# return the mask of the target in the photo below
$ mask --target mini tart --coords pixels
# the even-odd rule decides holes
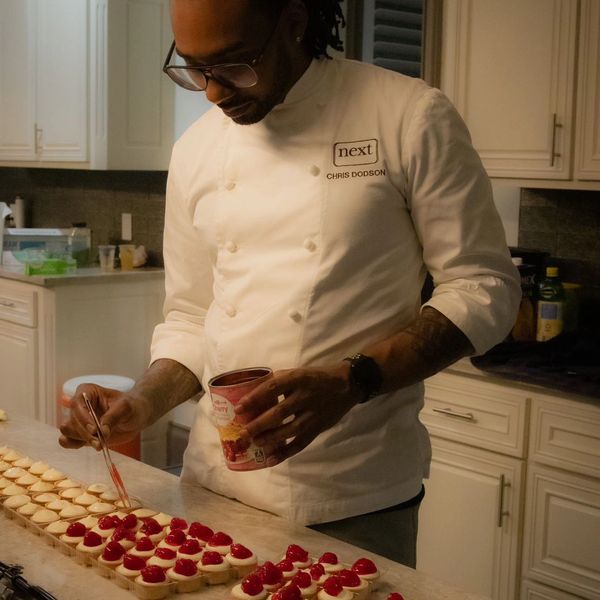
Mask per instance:
[[[82,541],[77,544],[76,549],[79,552],[93,556],[97,556],[101,554],[107,544],[98,535],[91,532],[87,532],[84,537]]]
[[[139,539],[135,546],[129,550],[129,554],[140,557],[146,559],[153,556],[156,548],[154,544],[149,537],[144,537]],[[147,547],[147,549],[143,549]]]
[[[33,493],[37,493],[50,492],[54,490],[56,486],[52,483],[43,481],[40,480],[29,487],[29,491]]]
[[[27,471],[21,467],[11,466],[3,472],[3,477],[10,480],[14,481],[27,474]]]
[[[45,492],[43,493],[38,493],[32,498],[34,502],[45,505],[49,503],[61,499],[57,494],[50,492]]]
[[[379,578],[380,574],[375,564],[369,559],[364,558],[360,558],[355,561],[352,565],[351,570],[357,573],[361,579],[363,579],[368,582],[372,583]]]
[[[70,488],[81,488],[81,484],[71,479],[67,478],[57,482],[56,487],[61,490],[62,490]]]
[[[72,503],[67,500],[61,499],[60,498],[56,500],[52,500],[45,504],[46,508],[59,512],[68,507],[73,506]]]
[[[105,502],[95,502],[87,507],[88,511],[93,514],[107,514],[115,510],[115,505]]]
[[[12,483],[4,488],[2,491],[3,495],[10,496],[27,494],[27,489],[14,483]]]
[[[114,568],[121,564],[122,564],[125,550],[118,542],[111,542],[105,546],[102,552],[98,557],[98,562],[105,567]]]
[[[284,581],[289,581],[298,573],[299,569],[295,567],[291,561],[284,559],[275,565],[281,570],[283,577]]]
[[[249,594],[244,591],[242,587],[242,582],[234,586],[231,591],[231,597],[235,600],[265,600],[269,592],[263,587],[260,593],[256,594]]]
[[[32,502],[28,502],[17,509],[17,512],[23,516],[30,517],[36,512],[43,509],[40,505]]]
[[[360,578],[357,573],[348,569],[344,569],[337,574],[340,578],[343,588],[352,592],[354,596],[354,600],[365,600],[370,584],[365,580]],[[356,581],[349,583],[348,579],[355,579]]]
[[[326,592],[324,588],[321,588],[317,594],[317,600],[353,600],[353,593],[346,589],[342,589],[342,591],[336,596],[330,594]]]
[[[245,577],[253,571],[254,571],[257,566],[258,562],[256,555],[248,549],[238,544],[232,544],[230,548],[230,552],[226,554],[225,558],[229,562],[237,577],[241,578]],[[235,555],[236,553],[240,554],[239,549],[241,548],[250,554],[248,556],[240,557]]]
[[[71,546],[76,546],[81,543],[83,542],[84,536],[85,535],[77,536],[70,536],[65,532],[64,534],[60,535],[60,540],[65,543]]]
[[[0,459],[0,473],[2,473],[8,469],[12,467],[11,463],[6,462]]]
[[[41,476],[41,478],[43,481],[55,483],[66,478],[65,474],[58,470],[53,468],[50,468],[44,472]]]
[[[36,461],[29,467],[28,471],[34,475],[40,476],[46,471],[50,469],[50,467],[48,464],[41,461]]]
[[[159,512],[152,517],[162,527],[165,528],[170,525],[172,518],[173,520],[173,516],[162,512]]]
[[[45,527],[45,531],[50,534],[54,536],[60,536],[65,534],[70,524],[69,522],[62,520],[52,522]]]
[[[7,450],[2,457],[5,462],[13,463],[18,460],[25,457],[24,456],[24,455],[15,450],[8,448],[7,449]]]
[[[27,472],[26,474],[18,478],[15,483],[19,485],[28,486],[30,486],[39,481],[39,477]]]
[[[206,544],[214,534],[213,530],[203,524],[199,522],[192,522],[188,529],[187,535],[190,537],[196,538],[199,542],[201,546],[206,546]]]
[[[13,483],[12,481],[3,477],[0,477],[0,490],[2,490]]]
[[[23,457],[13,462],[13,465],[17,467],[22,467],[20,468],[28,469],[32,466],[34,462],[30,457],[26,456]]]
[[[312,561],[308,553],[305,549],[300,546],[296,544],[292,544],[287,547],[285,558],[283,558],[290,560],[296,568],[300,569],[300,570],[308,568],[312,563]]]
[[[214,551],[224,556],[230,551],[230,547],[233,542],[232,538],[228,535],[222,532],[216,532],[206,544],[206,551]]]
[[[142,566],[138,569],[131,569],[126,566],[125,565],[127,561],[126,557],[129,555],[125,554],[123,557],[123,563],[116,567],[115,571],[121,575],[127,578],[132,579],[136,577],[141,574],[141,569],[145,567],[145,562],[142,558],[138,557],[133,557],[137,560],[141,560]],[[131,556],[128,557],[131,558]]]
[[[202,588],[205,583],[202,575],[193,561],[189,559],[181,559],[176,562],[175,566],[168,569],[166,573],[167,577],[172,581],[176,583],[176,591],[180,593],[188,593],[197,591]],[[189,568],[190,574],[183,573],[181,571]]]
[[[31,518],[32,522],[39,525],[43,525],[48,524],[54,521],[59,521],[59,515],[55,512],[46,508],[43,508],[33,514]]]
[[[331,552],[326,552],[319,558],[318,562],[324,567],[326,573],[331,574],[340,571],[345,568],[343,564],[339,562],[337,555]]]
[[[189,538],[177,549],[177,555],[178,559],[189,559],[197,563],[201,558],[203,551],[202,547],[197,539],[193,538]]]
[[[72,501],[76,498],[84,494],[84,490],[80,487],[72,487],[64,489],[59,491],[60,497],[67,500]]]
[[[71,505],[64,508],[60,511],[60,518],[79,518],[88,515],[87,511],[85,507],[71,504]]]
[[[153,569],[152,565],[147,566],[149,567],[144,568],[134,581],[134,590],[136,595],[142,600],[160,600],[168,595],[174,585],[168,580],[164,571]],[[147,572],[155,572],[160,574],[161,580],[159,581],[147,581],[145,578]]]
[[[207,583],[213,585],[225,583],[230,579],[232,572],[231,566],[229,564],[223,556],[219,554],[221,562],[214,564],[207,560],[207,555],[211,557],[216,553],[213,551],[205,551],[201,559],[198,564],[198,568]]]
[[[7,497],[3,502],[3,505],[11,509],[15,510],[29,503],[31,499],[27,494],[18,494]]]
[[[291,582],[296,585],[300,591],[303,598],[313,598],[316,594],[318,590],[317,582],[315,582],[307,571],[300,571],[295,575]]]
[[[168,548],[177,551],[180,546],[185,542],[186,538],[185,533],[180,530],[175,530],[166,535],[166,537],[161,540],[158,545],[159,547]]]
[[[131,514],[134,514],[138,519],[142,519],[150,517],[152,517],[157,514],[158,514],[157,511],[150,509],[142,507],[134,510],[133,510]]]
[[[85,492],[75,497],[73,501],[75,504],[87,507],[97,502],[99,500],[95,495],[89,494]]]
[[[86,488],[86,492],[91,494],[98,495],[98,496],[109,491],[111,489],[109,485],[102,483],[93,483]]]
[[[177,559],[176,550],[170,550],[166,548],[161,549],[157,548],[154,553],[147,561],[147,565],[150,566],[154,565],[166,569],[173,567],[175,564]],[[161,550],[164,553],[168,553],[170,557],[161,556],[160,554]],[[156,551],[160,551],[157,556]]]
[[[82,524],[89,530],[93,529],[98,523],[98,519],[95,517],[91,515],[87,515],[82,518],[78,519],[77,522]]]
[[[115,530],[116,526],[107,516],[100,519],[96,519],[96,522],[94,526],[90,528],[93,531],[98,534],[104,539],[111,537]]]
[[[99,498],[104,501],[113,503],[119,500],[119,498],[118,494],[114,491],[110,489],[108,489],[99,494]],[[87,492],[90,493],[94,493],[88,488]]]
[[[325,571],[323,567],[320,563],[316,563],[304,570],[309,573],[313,581],[320,587],[328,577],[328,575]]]
[[[5,445],[1,445],[3,446],[0,446],[0,458],[4,457],[5,455],[11,451],[13,449]]]

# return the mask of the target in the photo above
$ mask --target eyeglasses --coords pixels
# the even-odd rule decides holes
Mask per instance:
[[[176,84],[190,91],[203,91],[207,88],[209,79],[213,79],[223,85],[233,88],[248,88],[257,84],[258,76],[254,68],[261,60],[273,37],[279,23],[279,17],[257,57],[247,63],[227,63],[208,66],[184,65],[169,65],[176,48],[174,40],[172,44],[162,69]]]

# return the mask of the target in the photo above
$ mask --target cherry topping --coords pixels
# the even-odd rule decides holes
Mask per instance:
[[[125,553],[125,549],[117,542],[109,542],[103,551],[102,556],[105,560],[110,561],[116,561],[120,559],[123,555]]]
[[[123,540],[135,542],[136,539],[134,530],[124,528],[122,525],[116,528],[111,537],[111,540],[115,541],[119,541]]]
[[[142,533],[149,535],[154,535],[162,532],[163,528],[155,519],[151,518],[146,518],[141,528]]]
[[[102,517],[98,520],[98,525],[99,529],[103,530],[107,530],[112,529],[116,527],[116,524],[112,516],[107,515]]]
[[[311,576],[312,579],[316,581],[320,580],[323,575],[325,574],[325,570],[322,564],[320,563],[315,563],[309,568],[309,572]]]
[[[233,557],[239,559],[244,559],[249,558],[253,555],[252,551],[247,548],[241,544],[232,544],[230,547],[230,552]]]
[[[276,562],[276,566],[283,572],[291,572],[295,570],[295,568],[293,564],[290,560],[286,559],[284,559],[277,563]]]
[[[201,551],[201,547],[197,539],[193,538],[189,538],[179,547],[179,552],[184,554],[193,555],[197,554]]]
[[[341,582],[344,587],[357,587],[361,585],[361,580],[357,573],[351,570],[347,569],[343,569],[337,574],[340,578]]]
[[[377,573],[377,568],[375,564],[370,559],[366,558],[361,558],[356,560],[352,566],[351,569],[360,575],[373,574]]]
[[[141,575],[144,582],[151,583],[160,583],[166,581],[166,576],[163,569],[156,565],[151,565],[141,569]]]
[[[180,529],[173,530],[166,536],[165,541],[168,544],[174,546],[180,546],[186,539],[186,535],[184,531]]]
[[[340,578],[337,576],[329,576],[325,581],[323,585],[323,589],[331,596],[337,596],[343,591],[343,587]]]
[[[228,546],[232,544],[234,540],[230,536],[223,532],[216,532],[208,541],[209,545],[214,547],[223,546]]]
[[[146,562],[144,558],[127,553],[123,557],[123,566],[127,569],[133,571],[138,571],[145,567]]]
[[[190,526],[188,531],[188,535],[196,538],[206,542],[214,535],[213,531],[208,527],[198,522],[193,522]]]
[[[182,518],[179,518],[175,517],[171,519],[170,525],[170,529],[173,530],[183,530],[188,528],[188,525],[186,520]]]
[[[84,536],[83,541],[83,545],[89,547],[95,547],[101,545],[103,541],[102,537],[97,533],[92,531],[88,531]]]
[[[162,559],[169,560],[175,559],[176,555],[176,551],[172,549],[165,547],[160,547],[156,549],[154,555]]]
[[[300,588],[304,589],[310,587],[312,583],[312,579],[309,573],[305,571],[299,571],[292,579],[292,583],[296,584]]]
[[[124,528],[128,529],[132,529],[136,527],[138,523],[138,519],[136,515],[132,514],[129,514],[125,516],[121,522],[121,524]]]
[[[294,562],[306,562],[308,559],[308,552],[300,546],[296,544],[292,544],[288,546],[286,553],[286,558]]]
[[[338,563],[338,559],[337,555],[331,552],[325,552],[318,560],[319,563],[323,563],[332,564],[334,565]]]
[[[281,583],[283,577],[281,569],[270,561],[266,561],[258,571],[258,574],[263,584],[271,585],[275,585]]]
[[[257,574],[249,574],[241,583],[241,587],[243,592],[250,596],[256,596],[260,594],[264,589],[260,578]]]
[[[289,584],[279,589],[277,592],[275,592],[272,597],[272,600],[301,600],[302,596],[300,590],[298,586],[294,584]]]
[[[80,537],[84,536],[87,530],[84,524],[79,522],[74,522],[69,525],[66,531],[66,535],[70,537]]]
[[[177,559],[174,568],[175,572],[181,575],[188,576],[193,576],[197,574],[197,569],[196,565],[194,561],[190,559]]]
[[[387,600],[404,600],[403,596],[399,593],[397,592],[393,592],[388,595]]]
[[[218,552],[212,551],[206,551],[202,554],[201,561],[203,565],[217,565],[223,563],[223,558]]]
[[[135,546],[137,550],[142,551],[147,551],[152,550],[156,547],[152,541],[149,537],[145,536],[144,536],[137,541],[136,546]]]

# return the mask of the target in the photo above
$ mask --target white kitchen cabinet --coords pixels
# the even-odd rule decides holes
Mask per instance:
[[[582,187],[598,190],[600,178],[598,142],[600,135],[597,107],[600,102],[598,39],[599,30],[598,3],[594,0],[510,0],[500,3],[493,0],[450,0],[444,3],[444,26],[442,60],[442,89],[453,101],[469,127],[474,143],[490,177],[528,180],[529,184],[550,187]]]
[[[425,483],[426,493],[420,510],[417,561],[418,569],[446,580],[461,588],[495,600],[514,600],[519,584],[521,501],[523,485],[527,399],[523,392],[510,390],[495,384],[441,373],[426,381],[425,407],[420,414],[432,437],[432,461],[430,479]]]
[[[527,485],[523,562],[523,576],[586,599],[595,600],[600,599],[600,407],[549,396],[539,396],[534,399],[532,410],[532,425],[530,445],[530,464]]]
[[[80,0],[55,0],[51,3],[40,0],[5,0],[0,5],[0,161],[14,160],[42,162],[51,161],[86,161],[87,155],[87,3]]]
[[[84,270],[74,277],[47,278],[42,285],[0,278],[0,407],[8,412],[32,417],[49,424],[56,424],[58,403],[64,381],[77,376],[107,373],[138,379],[148,366],[151,336],[155,325],[162,320],[162,306],[164,298],[164,276],[161,270],[129,274],[120,272],[110,275],[97,275],[97,270]],[[153,465],[162,466],[166,463],[166,420],[142,434],[142,458]],[[86,277],[80,273],[95,273]]]
[[[532,581],[525,580],[521,590],[520,600],[580,600],[580,598],[576,596],[563,592],[554,589]]]

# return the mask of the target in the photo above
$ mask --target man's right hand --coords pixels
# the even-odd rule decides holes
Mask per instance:
[[[130,394],[92,384],[82,384],[77,387],[75,395],[71,400],[70,416],[67,422],[60,426],[61,435],[58,443],[65,448],[79,448],[87,444],[100,449],[96,436],[96,426],[84,403],[83,394],[85,392],[97,415],[107,442],[114,444],[119,444],[133,439],[147,424],[147,417],[143,412],[143,403],[136,402]]]

